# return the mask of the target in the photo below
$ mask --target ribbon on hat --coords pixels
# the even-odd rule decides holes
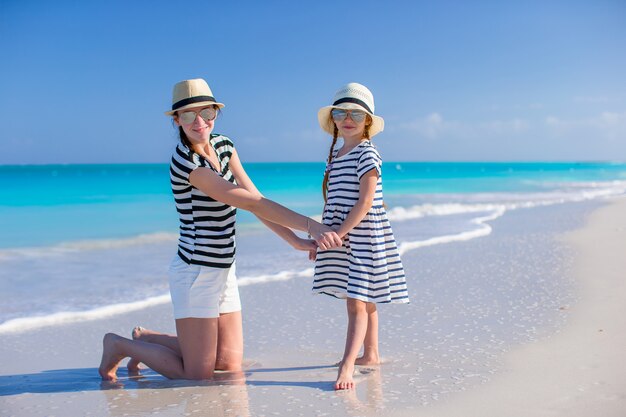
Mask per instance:
[[[348,102],[351,103],[357,104],[365,108],[368,112],[373,114],[373,112],[365,102],[359,99],[350,97],[347,97],[336,100],[333,104],[334,107],[339,104]]]
[[[172,110],[175,110],[186,105],[195,103],[200,102],[216,102],[215,98],[212,96],[196,96],[184,99],[177,102],[172,105]]]

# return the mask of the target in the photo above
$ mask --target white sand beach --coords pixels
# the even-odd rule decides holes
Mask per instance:
[[[578,301],[563,308],[569,310],[567,324],[557,333],[540,341],[523,346],[507,354],[500,373],[488,383],[453,399],[446,405],[429,410],[427,414],[434,416],[554,416],[587,416],[618,417],[626,415],[626,374],[623,362],[626,343],[626,201],[622,199],[593,213],[584,228],[565,235],[563,240],[573,246],[577,252],[574,264]],[[411,412],[405,415],[417,415]]]
[[[512,212],[492,223],[493,233],[483,238],[411,251],[404,259],[411,292],[410,306],[381,306],[381,351],[384,363],[379,367],[358,369],[356,391],[334,393],[332,386],[344,339],[346,320],[343,302],[327,297],[310,295],[310,279],[300,278],[243,288],[246,371],[225,383],[167,380],[146,369],[141,378],[130,378],[123,368],[116,383],[101,382],[98,373],[102,335],[111,331],[128,335],[135,325],[173,332],[172,308],[165,304],[110,318],[0,335],[0,416],[168,415],[255,416],[368,416],[379,415],[418,416],[623,416],[626,409],[626,382],[621,357],[626,348],[626,286],[623,273],[626,262],[626,199],[606,203],[556,205]],[[128,291],[138,291],[129,283]]]

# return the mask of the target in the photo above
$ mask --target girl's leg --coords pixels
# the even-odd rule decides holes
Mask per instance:
[[[364,349],[363,356],[356,359],[355,364],[358,365],[378,365],[380,361],[378,346],[378,317],[376,304],[367,302],[366,305],[366,310],[368,319],[367,324],[367,329],[364,341]]]
[[[355,363],[360,349],[364,342],[368,324],[368,316],[365,302],[351,298],[347,298],[348,326],[344,355],[339,365],[338,376],[335,385],[335,390],[350,389],[354,388],[354,384],[353,375]]]
[[[221,314],[218,321],[218,338],[217,353],[215,369],[225,371],[238,371],[242,369],[243,353],[243,340],[242,317],[241,311]]]
[[[117,367],[122,359],[129,356],[145,364],[157,372],[171,379],[207,379],[213,376],[216,361],[218,318],[186,318],[176,320],[176,324],[178,339],[182,356],[167,347],[158,344],[144,342],[140,340],[132,340],[110,333],[105,336],[103,342],[103,355],[99,370],[101,377],[106,380],[115,380]]]

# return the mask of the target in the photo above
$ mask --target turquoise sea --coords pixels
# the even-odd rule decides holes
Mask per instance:
[[[177,217],[169,187],[168,164],[134,164],[130,165],[74,165],[0,166],[0,333],[99,317],[167,301],[167,268],[176,248]],[[626,193],[626,163],[457,163],[385,162],[383,168],[384,197],[403,256],[410,256],[420,247],[482,237],[491,232],[490,221],[512,210],[609,198]],[[240,210],[238,214],[238,268],[240,285],[261,285],[276,278],[309,276],[311,265],[304,254],[292,250],[264,229],[252,215]],[[245,165],[247,172],[264,195],[306,215],[317,216],[322,212],[321,183],[324,167],[323,163],[251,163]],[[128,281],[142,287],[142,292],[126,291]]]
[[[118,238],[157,232],[176,232],[177,220],[169,186],[169,168],[167,164],[145,164],[121,165],[76,165],[0,166],[0,231],[0,248],[43,246],[82,239]],[[393,162],[384,164],[384,190],[386,204],[394,206],[404,206],[428,202],[430,197],[443,202],[442,197],[449,196],[451,201],[472,200],[472,194],[487,197],[491,194],[513,193],[528,195],[553,192],[577,193],[581,195],[587,189],[599,191],[613,186],[612,181],[626,180],[626,164],[588,163],[445,163]],[[321,183],[324,165],[320,163],[254,163],[245,165],[247,172],[264,195],[304,214],[311,215],[319,214],[322,208]],[[253,222],[255,217],[243,212],[239,215],[239,222]]]

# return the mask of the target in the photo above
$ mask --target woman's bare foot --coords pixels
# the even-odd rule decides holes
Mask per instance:
[[[140,326],[136,326],[132,331],[131,335],[134,341],[135,340],[140,340],[148,342],[150,342],[150,340],[148,340],[150,335],[157,334],[157,332],[144,328]]]
[[[137,326],[132,329],[131,336],[133,340],[142,340],[146,336],[153,332],[140,326]],[[140,364],[141,362],[131,357],[127,365],[128,373],[135,374],[139,373],[140,369]]]
[[[338,375],[335,385],[335,390],[349,390],[354,388],[355,386],[353,378],[354,368],[354,363],[349,363],[341,362],[339,366]]]
[[[121,337],[112,333],[107,333],[103,339],[103,352],[100,366],[99,367],[99,373],[103,380],[115,381],[117,379],[116,372],[120,362],[125,356],[118,352],[117,343]]]
[[[375,355],[364,355],[360,357],[355,360],[355,365],[366,366],[370,366],[377,365],[381,364],[379,356],[377,354]]]

